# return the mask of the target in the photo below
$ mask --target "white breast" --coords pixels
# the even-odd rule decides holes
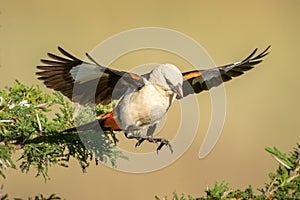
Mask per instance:
[[[144,87],[137,91],[131,91],[123,97],[119,103],[115,111],[118,117],[118,121],[120,121],[123,130],[127,130],[130,126],[130,129],[137,129],[137,130],[148,127],[150,125],[159,121],[165,114],[173,100],[173,95],[171,95],[167,92],[162,89],[158,86],[153,85],[148,82]]]

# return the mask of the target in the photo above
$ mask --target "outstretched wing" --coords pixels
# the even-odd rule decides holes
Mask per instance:
[[[210,88],[218,86],[224,82],[228,81],[232,79],[232,77],[236,77],[242,75],[246,71],[252,69],[256,65],[262,62],[262,58],[270,52],[267,52],[270,47],[269,45],[264,51],[259,54],[255,56],[258,49],[257,48],[246,58],[242,61],[226,65],[205,70],[196,70],[182,73],[184,78],[183,87],[183,96],[187,96],[187,95],[195,93],[199,93],[204,90],[209,90]]]
[[[58,56],[48,52],[49,59],[43,59],[40,61],[46,65],[36,66],[40,71],[35,74],[39,75],[38,79],[42,80],[47,87],[60,92],[74,102],[82,104],[108,104],[114,99],[120,98],[130,86],[134,88],[143,86],[144,83],[143,78],[138,75],[132,73],[110,69],[100,65],[88,54],[86,54],[91,63],[83,61],[73,56],[60,47],[57,48],[65,57]]]

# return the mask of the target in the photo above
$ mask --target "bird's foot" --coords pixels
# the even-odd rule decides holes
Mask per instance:
[[[169,141],[164,138],[154,138],[151,136],[142,135],[138,133],[139,134],[131,134],[125,133],[125,136],[129,139],[136,139],[138,140],[136,144],[135,143],[135,147],[137,147],[139,146],[146,140],[151,143],[154,143],[159,144],[156,150],[157,150],[157,154],[158,153],[160,149],[161,150],[163,146],[167,146],[169,149],[171,153],[173,153],[173,149]]]
[[[147,141],[154,143],[159,143],[158,147],[157,148],[157,153],[160,151],[163,146],[167,146],[169,149],[171,153],[173,153],[173,149],[169,141],[164,138],[151,138]]]

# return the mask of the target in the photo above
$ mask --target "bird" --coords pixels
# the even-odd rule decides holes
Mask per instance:
[[[162,147],[167,146],[173,153],[173,148],[168,140],[164,138],[158,138],[153,136],[158,123],[163,118],[174,101],[179,100],[191,94],[197,94],[210,89],[241,75],[263,61],[262,58],[266,56],[271,45],[257,55],[258,47],[251,54],[241,61],[228,64],[207,69],[200,69],[182,72],[173,64],[159,64],[149,72],[141,75],[135,73],[118,70],[103,66],[96,61],[89,53],[84,54],[88,58],[84,61],[74,56],[62,48],[58,46],[58,50],[62,55],[58,55],[51,53],[47,53],[49,58],[45,59],[41,59],[42,65],[37,66],[38,71],[36,74],[39,80],[43,81],[46,87],[59,91],[73,102],[83,105],[95,105],[99,104],[106,105],[112,102],[117,102],[112,111],[98,117],[94,120],[85,124],[64,130],[63,132],[72,132],[90,130],[100,127],[102,131],[123,132],[128,139],[136,139],[136,147],[140,146],[144,141],[157,144],[157,153]],[[142,130],[146,130],[146,134],[140,134]]]

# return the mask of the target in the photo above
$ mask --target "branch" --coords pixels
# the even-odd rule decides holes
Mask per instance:
[[[0,91],[0,175],[4,176],[3,170],[7,168],[12,168],[16,169],[15,162],[12,157],[16,150],[21,151],[21,157],[17,160],[22,163],[20,165],[21,172],[28,172],[33,166],[37,171],[36,176],[42,175],[46,180],[48,177],[48,168],[52,165],[58,165],[67,167],[68,162],[71,157],[75,158],[78,162],[84,171],[89,165],[91,160],[94,159],[96,163],[100,161],[110,160],[113,166],[116,165],[115,161],[122,156],[120,152],[116,150],[114,143],[117,142],[111,139],[116,137],[112,133],[106,132],[101,133],[97,132],[86,132],[81,134],[75,133],[62,133],[62,131],[74,126],[73,109],[70,103],[64,99],[62,95],[57,92],[52,95],[45,94],[37,87],[28,87],[17,81],[13,86]],[[92,108],[86,107],[78,116],[75,120],[77,120],[77,124],[85,122],[95,115]],[[112,107],[103,107],[99,106],[95,110],[100,113],[105,112]],[[59,108],[59,112],[54,113],[50,110]],[[50,118],[51,115],[55,117]]]

